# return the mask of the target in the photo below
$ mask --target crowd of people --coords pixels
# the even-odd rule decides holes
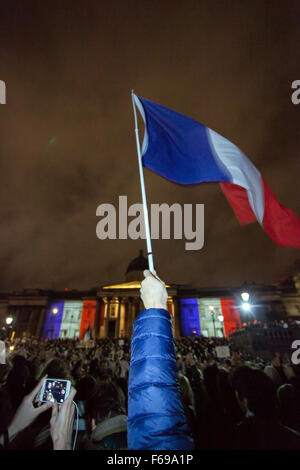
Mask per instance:
[[[166,291],[163,282],[149,272],[145,272],[145,279],[142,284],[141,295],[145,308],[135,322],[132,339],[99,339],[86,342],[77,340],[24,338],[5,342],[6,360],[0,367],[0,444],[3,449],[71,450],[78,425],[75,450],[163,449],[300,449],[300,369],[278,354],[269,362],[233,347],[227,339],[200,337],[173,339],[172,324],[166,308]],[[39,394],[45,377],[70,380],[72,384],[70,395],[62,405],[39,402]],[[219,357],[216,346],[229,346],[230,356]],[[78,423],[73,400],[77,403]]]
[[[263,328],[265,329],[276,328],[291,328],[296,327],[296,328],[300,327],[300,321],[292,318],[287,318],[285,319],[278,319],[270,320],[266,321],[266,320],[262,321],[254,319],[250,320],[252,321],[245,322],[242,324],[241,329]]]

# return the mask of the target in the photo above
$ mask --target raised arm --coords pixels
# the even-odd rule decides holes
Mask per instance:
[[[180,398],[180,393],[177,378],[176,359],[173,338],[171,314],[166,310],[167,298],[167,293],[164,283],[149,271],[145,271],[141,291],[141,296],[146,310],[142,311],[134,324],[133,335],[131,345],[131,355],[128,398],[128,448],[137,450],[141,449],[152,450],[190,450],[194,446],[186,420]]]

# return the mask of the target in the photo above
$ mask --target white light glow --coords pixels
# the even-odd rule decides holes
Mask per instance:
[[[12,321],[13,323],[13,318],[10,316],[6,318],[6,323],[7,325],[11,325]]]
[[[58,309],[57,308],[53,308],[52,312],[53,314],[57,314],[58,313]]]
[[[250,311],[251,307],[249,303],[248,302],[244,302],[242,305],[243,310],[248,311]]]
[[[219,315],[218,318],[219,322],[223,322],[224,321],[224,317],[221,315]]]
[[[241,295],[241,297],[244,302],[248,302],[250,296],[248,292],[243,292]]]

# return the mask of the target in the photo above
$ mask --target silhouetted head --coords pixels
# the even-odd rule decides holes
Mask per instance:
[[[254,415],[263,419],[274,419],[276,416],[276,390],[272,381],[263,371],[247,366],[241,366],[234,371],[232,375],[232,383],[233,387],[236,392],[239,404],[241,408],[245,413],[248,410],[254,414]]]

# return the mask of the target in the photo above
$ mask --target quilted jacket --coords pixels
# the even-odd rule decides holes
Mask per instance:
[[[127,436],[128,440],[128,448],[134,450],[188,450],[193,449],[194,445],[187,423],[180,397],[180,392],[177,380],[176,358],[173,339],[172,322],[169,312],[163,309],[149,309],[141,312],[134,324],[131,346],[131,357],[129,378]]]

